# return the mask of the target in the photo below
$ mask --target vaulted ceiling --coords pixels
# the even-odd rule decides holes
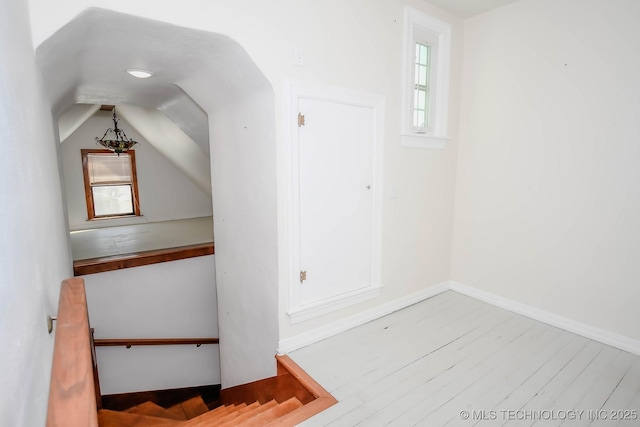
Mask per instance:
[[[256,87],[263,87],[269,84],[243,49],[235,42],[223,35],[194,30],[101,9],[92,8],[83,12],[39,46],[36,52],[37,62],[43,76],[45,92],[58,124],[61,143],[97,111],[101,104],[117,105],[118,116],[126,120],[140,134],[204,190],[211,194],[209,155],[209,113],[234,96],[245,96]],[[138,79],[125,72],[130,68],[150,70],[154,75],[146,79]],[[197,93],[200,103],[196,102],[183,87]]]

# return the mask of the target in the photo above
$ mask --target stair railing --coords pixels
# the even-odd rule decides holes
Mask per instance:
[[[99,405],[100,392],[94,379],[94,373],[95,361],[92,356],[91,335],[89,324],[84,282],[80,277],[62,281],[57,317],[47,417],[47,427],[98,427],[97,409]]]
[[[46,427],[98,427],[97,410],[102,408],[102,398],[100,388],[95,346],[124,346],[128,348],[135,345],[195,345],[199,347],[204,344],[219,344],[219,338],[175,338],[153,339],[93,339],[94,330],[90,328],[84,281],[81,277],[63,280],[61,285],[56,327]]]
[[[147,338],[143,339],[137,338],[123,338],[119,339],[95,339],[94,342],[96,347],[109,346],[124,346],[129,349],[133,346],[153,346],[176,345],[195,345],[199,347],[204,344],[219,344],[219,338],[153,338],[149,339]]]

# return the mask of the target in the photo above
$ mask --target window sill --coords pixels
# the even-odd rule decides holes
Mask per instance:
[[[109,220],[128,218],[133,218],[140,217],[144,216],[142,214],[138,214],[132,213],[132,214],[110,215],[100,216],[96,216],[87,219],[87,222]]]
[[[420,134],[401,134],[401,142],[403,147],[414,148],[437,149],[445,149],[446,142],[452,139],[445,136],[436,136]]]

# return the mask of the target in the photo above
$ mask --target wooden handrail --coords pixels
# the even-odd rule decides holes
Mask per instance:
[[[95,346],[125,346],[128,348],[132,346],[149,346],[172,345],[185,345],[194,344],[198,346],[205,344],[219,344],[219,338],[154,338],[152,339],[94,339]]]
[[[98,427],[97,411],[89,324],[84,282],[80,277],[62,281],[57,317],[47,417],[47,427]]]

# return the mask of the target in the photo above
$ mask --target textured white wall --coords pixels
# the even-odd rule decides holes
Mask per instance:
[[[638,115],[640,108],[640,28],[637,24],[640,8],[638,1],[524,0],[466,22],[463,89],[452,276],[453,280],[556,314],[635,339],[640,339],[640,191],[640,155]]]
[[[268,88],[258,93],[240,93],[235,101],[218,107],[212,116],[210,131],[214,141],[234,141],[234,144],[211,144],[212,186],[214,195],[214,230],[216,237],[216,246],[223,249],[216,254],[217,286],[219,300],[218,315],[221,342],[220,349],[223,388],[241,384],[276,375],[275,357],[278,338],[277,252],[276,183],[273,121],[273,113],[269,108],[273,101],[273,94]]]
[[[50,112],[40,97],[40,87],[36,74],[27,13],[27,5],[23,2],[3,1],[0,17],[0,117],[0,139],[3,145],[0,160],[0,417],[1,426],[42,426],[45,422],[54,336],[47,333],[46,316],[57,312],[58,293],[61,280],[71,275],[71,259],[67,241],[64,212],[57,161],[58,156]]]
[[[217,304],[214,255],[212,255],[84,276],[91,325],[95,330],[95,338],[169,338],[218,337]],[[105,394],[184,387],[200,385],[221,384],[218,345],[207,345],[199,347],[189,345],[169,347],[135,347],[131,349],[104,347],[97,348],[101,390]]]
[[[132,224],[144,222],[152,222],[208,216],[212,215],[211,197],[205,193],[152,146],[138,135],[124,119],[120,119],[119,126],[124,129],[128,136],[140,142],[135,148],[138,183],[142,217],[109,220],[87,221],[87,211],[85,199],[81,154],[80,149],[102,149],[95,142],[94,138],[102,135],[107,128],[112,126],[111,112],[99,112],[88,120],[65,141],[61,145],[62,171],[65,188],[70,230]]]

